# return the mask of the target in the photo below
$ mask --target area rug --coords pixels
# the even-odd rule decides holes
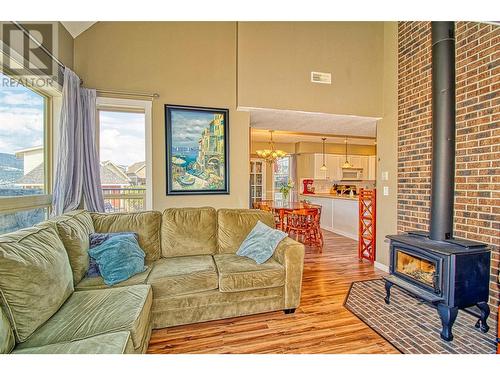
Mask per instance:
[[[480,354],[495,353],[496,349],[495,327],[496,323],[489,319],[490,330],[486,334],[474,328],[477,318],[466,312],[460,310],[453,328],[454,341],[446,342],[440,338],[441,324],[438,314],[435,308],[417,299],[395,286],[391,289],[391,302],[388,306],[384,301],[385,291],[383,279],[369,281],[355,282],[352,285],[344,303],[345,307],[365,323],[388,341],[401,352],[407,354]]]

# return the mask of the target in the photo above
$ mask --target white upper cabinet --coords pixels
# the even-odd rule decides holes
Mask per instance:
[[[321,168],[323,164],[323,155],[321,154],[314,154],[314,179],[329,179],[330,175],[330,168],[327,168],[327,171],[323,171],[319,168]],[[325,155],[325,165],[326,163],[326,156],[328,155]]]
[[[328,179],[326,180],[340,181],[342,178],[342,166],[345,161],[345,155],[325,154],[325,163],[327,167],[327,171],[323,171],[320,169],[323,164],[323,155],[319,153],[315,154],[304,154],[298,155],[297,162],[298,171],[297,172],[299,179],[306,178],[310,178],[318,180]],[[348,155],[347,160],[356,168],[362,168],[362,179],[375,180],[376,162],[376,156],[370,156]]]
[[[328,154],[327,157],[327,165],[329,172],[330,179],[337,181],[341,179],[342,177],[342,165],[344,161],[344,157],[340,155],[336,155]]]
[[[368,174],[367,179],[370,180],[376,180],[376,155],[372,155],[368,157]]]

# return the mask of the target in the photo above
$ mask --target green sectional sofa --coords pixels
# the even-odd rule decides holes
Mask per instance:
[[[241,243],[259,219],[272,227],[275,221],[270,213],[256,210],[232,209],[215,210],[209,207],[168,209],[162,213],[154,211],[134,213],[105,214],[75,211],[26,229],[0,236],[0,353],[38,354],[59,353],[117,354],[126,353],[144,353],[147,349],[152,329],[280,310],[292,313],[300,301],[304,253],[304,245],[287,238],[280,243],[273,257],[260,266],[252,260],[235,254]],[[138,233],[139,243],[146,254],[146,271],[109,288],[100,277],[86,278],[89,261],[88,251],[90,233],[133,232]]]

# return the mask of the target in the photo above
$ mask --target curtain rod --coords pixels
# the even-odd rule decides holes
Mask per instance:
[[[106,94],[113,94],[131,96],[147,97],[152,98],[158,98],[161,96],[157,93],[147,93],[141,92],[127,91],[119,90],[101,89],[97,89],[95,90],[99,93]]]

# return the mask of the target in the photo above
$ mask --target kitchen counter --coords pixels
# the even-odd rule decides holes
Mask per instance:
[[[358,197],[340,196],[327,193],[317,193],[313,194],[299,194],[299,200],[307,199],[310,203],[320,205],[322,208],[320,224],[321,228],[358,241],[359,213],[359,204]]]

